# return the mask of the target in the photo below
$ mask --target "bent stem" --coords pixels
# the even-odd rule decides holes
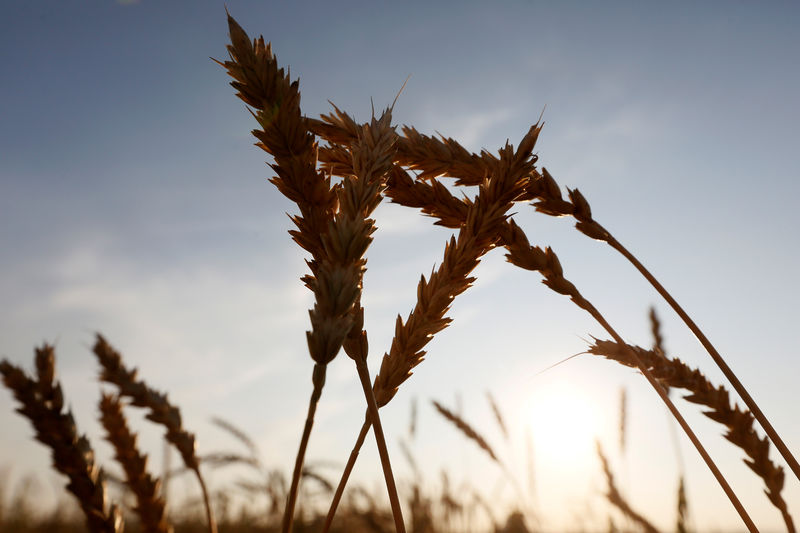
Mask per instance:
[[[294,468],[290,490],[288,495],[282,523],[282,533],[290,533],[292,530],[294,513],[306,450],[313,424],[316,409],[325,381],[326,365],[315,364],[312,378],[314,388],[310,399],[307,416]]]
[[[394,479],[384,435],[379,415],[378,408],[374,395],[369,375],[368,368],[364,359],[356,359],[356,363],[359,376],[368,405],[367,419],[372,422],[374,432],[389,496],[393,516],[397,533],[405,533],[405,528],[400,504]]]
[[[321,533],[328,533],[345,488],[355,464],[361,448],[372,424],[371,419],[367,418],[362,426],[360,432],[354,445],[329,508],[325,523]]]
[[[209,533],[217,533],[217,525],[211,505],[209,495],[206,484],[199,471],[199,468],[193,469],[199,482],[205,507],[208,525]]]
[[[713,345],[691,318],[678,303],[641,262],[607,231],[603,229],[607,236],[606,242],[621,254],[638,270],[673,309],[697,338],[709,354],[747,406],[796,476],[800,481],[800,465],[756,403]]]

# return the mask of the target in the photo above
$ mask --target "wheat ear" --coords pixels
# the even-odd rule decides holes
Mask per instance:
[[[639,368],[630,355],[633,352],[655,378],[666,386],[683,389],[690,393],[684,397],[687,401],[710,408],[703,414],[728,428],[724,438],[744,451],[748,458],[744,460],[749,468],[763,480],[766,488],[765,493],[770,502],[779,510],[790,533],[795,533],[795,528],[786,503],[781,496],[784,483],[784,473],[782,468],[769,460],[769,440],[758,436],[754,428],[754,417],[749,411],[740,409],[736,404],[730,401],[729,392],[722,386],[715,386],[697,369],[690,367],[678,358],[669,358],[654,350],[649,350],[636,346],[623,346],[613,341],[595,340],[588,350],[591,354],[600,355],[630,367]]]
[[[606,497],[609,502],[616,507],[626,516],[642,527],[648,533],[659,533],[657,529],[647,520],[633,509],[620,493],[615,484],[613,475],[606,457],[605,456],[599,441],[596,444],[598,454],[607,482],[607,488]]]
[[[245,103],[256,110],[253,114],[262,128],[252,132],[260,141],[258,145],[273,156],[275,162],[271,166],[277,175],[271,180],[286,197],[297,204],[301,214],[292,218],[298,230],[289,231],[295,241],[312,255],[308,265],[312,273],[301,278],[315,294],[315,306],[310,312],[312,330],[307,333],[309,352],[315,363],[312,375],[312,391],[305,423],[296,459],[282,527],[284,533],[291,531],[303,464],[317,406],[324,384],[327,364],[336,356],[353,325],[354,318],[352,308],[357,298],[358,267],[329,262],[325,239],[337,209],[337,187],[331,187],[330,179],[316,170],[316,144],[300,111],[299,83],[291,80],[278,65],[269,44],[265,44],[263,37],[252,41],[229,14],[228,21],[231,43],[227,47],[231,61],[219,62],[235,80],[231,84]],[[334,241],[342,235],[336,233],[329,236]],[[346,234],[344,238],[352,238],[355,234]],[[369,236],[362,233],[361,240]]]
[[[35,350],[36,379],[29,378],[23,370],[5,360],[0,363],[0,371],[4,383],[12,392],[21,405],[16,411],[28,418],[34,428],[36,439],[51,448],[53,467],[70,479],[67,488],[76,498],[85,516],[88,529],[93,533],[122,533],[124,525],[121,515],[114,504],[109,507],[103,471],[95,465],[94,453],[88,440],[84,435],[79,435],[71,410],[64,410],[64,398],[60,383],[55,380],[55,357],[53,347],[46,344]]]
[[[421,362],[425,354],[422,348],[429,342],[433,335],[448,325],[451,320],[444,316],[455,296],[467,289],[474,280],[469,275],[484,254],[496,245],[502,228],[512,206],[520,197],[537,158],[531,154],[542,126],[535,123],[524,137],[516,151],[508,144],[500,152],[500,158],[491,160],[493,170],[479,187],[479,194],[469,206],[464,224],[460,227],[457,240],[453,237],[446,247],[442,264],[427,280],[423,276],[419,282],[417,304],[405,322],[398,316],[390,351],[384,355],[379,373],[373,387],[380,406],[384,405],[390,401],[399,387],[411,374],[412,369]]]
[[[395,334],[389,351],[384,354],[379,373],[374,380],[373,389],[378,407],[384,406],[393,398],[401,384],[412,375],[412,371],[425,357],[424,347],[434,335],[448,326],[452,319],[445,316],[454,298],[466,290],[474,280],[470,275],[482,256],[495,246],[499,235],[499,228],[504,224],[511,206],[524,194],[528,178],[537,158],[531,155],[542,126],[537,123],[528,130],[516,151],[508,144],[500,150],[500,157],[487,157],[493,169],[479,187],[479,194],[467,210],[465,221],[458,234],[446,244],[442,263],[427,279],[422,275],[417,290],[417,303],[405,321],[398,315],[395,325]],[[346,466],[327,516],[323,531],[328,531],[370,423],[368,419],[362,427]]]
[[[183,427],[180,410],[169,402],[167,395],[152,389],[143,380],[137,379],[137,369],[130,370],[124,365],[121,355],[98,333],[93,350],[101,366],[100,379],[116,386],[120,396],[129,399],[131,405],[148,410],[147,419],[166,428],[165,439],[176,448],[181,456],[186,467],[193,471],[200,486],[205,507],[208,529],[210,533],[217,533],[217,526],[206,484],[199,467],[200,463],[195,450],[195,436]]]
[[[627,345],[596,308],[580,293],[575,285],[564,277],[562,267],[555,252],[549,247],[545,250],[530,245],[522,229],[511,220],[506,227],[504,238],[508,251],[506,255],[509,262],[523,269],[537,271],[543,276],[543,283],[553,291],[569,297],[573,303],[591,315],[618,343],[627,348]],[[722,474],[688,424],[670,399],[665,391],[634,351],[628,350],[631,358],[654,389],[678,422],[712,472],[734,507],[751,533],[759,531]]]
[[[431,402],[435,408],[443,417],[454,425],[465,436],[476,444],[496,463],[502,467],[502,464],[495,453],[493,449],[488,443],[485,438],[460,416],[448,409],[435,400]]]
[[[136,435],[130,431],[122,409],[122,402],[118,396],[103,393],[99,406],[100,412],[100,420],[107,434],[107,439],[114,447],[116,459],[125,472],[127,486],[131,489],[137,500],[135,510],[140,518],[143,529],[149,533],[171,533],[174,529],[166,522],[165,509],[165,501],[161,494],[161,482],[157,479],[153,479],[146,469],[147,457],[141,454],[138,449]]]
[[[589,237],[605,242],[626,258],[656,290],[673,309],[697,338],[723,373],[779,451],[795,475],[800,481],[800,464],[785,444],[764,414],[727,363],[698,326],[672,296],[637,258],[628,250],[607,230],[594,219],[588,202],[578,189],[568,190],[569,201],[563,199],[558,184],[544,167],[533,182],[531,193],[538,199],[535,203],[536,210],[552,216],[572,216],[577,220],[576,228]]]

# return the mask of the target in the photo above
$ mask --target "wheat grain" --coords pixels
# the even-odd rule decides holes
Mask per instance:
[[[491,170],[493,156],[485,151],[479,156],[469,152],[453,139],[442,137],[441,140],[419,133],[415,128],[405,125],[402,129],[404,136],[398,141],[398,164],[404,165],[411,169],[420,171],[418,178],[423,180],[444,175],[458,177],[456,185],[478,185],[484,180]]]

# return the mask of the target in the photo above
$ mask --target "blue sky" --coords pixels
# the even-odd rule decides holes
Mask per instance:
[[[253,121],[210,56],[224,59],[227,30],[222,2],[18,2],[6,4],[0,24],[0,299],[0,355],[29,367],[34,344],[55,342],[60,373],[80,426],[91,435],[101,457],[109,456],[94,416],[98,390],[90,347],[94,331],[101,331],[153,385],[170,391],[205,453],[236,444],[207,421],[221,415],[252,433],[270,465],[291,465],[304,416],[312,368],[303,343],[311,297],[297,279],[306,272],[302,255],[287,235],[292,207],[269,183],[264,153],[252,146]],[[489,2],[392,3],[254,2],[230,0],[226,6],[252,36],[263,34],[300,83],[305,114],[329,112],[328,100],[366,121],[372,98],[377,109],[391,103],[407,76],[411,77],[394,110],[396,122],[454,137],[473,151],[517,142],[543,110],[546,123],[538,145],[540,160],[563,185],[582,189],[598,219],[643,260],[696,318],[793,449],[800,450],[796,381],[800,372],[795,335],[800,289],[794,280],[800,264],[797,151],[800,117],[799,8],[791,3],[708,2],[701,4]],[[585,349],[584,339],[603,333],[566,300],[545,290],[535,275],[515,270],[495,251],[478,267],[478,284],[453,304],[453,324],[430,344],[429,357],[383,413],[401,480],[409,475],[396,441],[405,434],[412,397],[419,402],[421,432],[412,443],[435,488],[440,468],[477,486],[498,473],[431,410],[429,399],[462,405],[464,415],[491,434],[495,431],[483,392],[492,390],[518,430],[516,456],[541,404],[554,401],[561,389],[581,396],[634,504],[665,529],[672,523],[677,466],[663,409],[640,375],[585,355],[536,377],[548,364]],[[569,221],[548,219],[520,204],[516,218],[536,243],[555,247],[569,276],[631,343],[650,344],[646,311],[654,303],[662,313],[668,349],[721,383],[720,374],[681,325],[621,258],[572,230]],[[391,338],[394,317],[412,309],[417,279],[439,261],[449,232],[395,206],[386,204],[377,211],[378,232],[370,252],[364,294],[373,373]],[[538,497],[549,525],[606,523],[600,471],[588,439],[579,457],[539,456]],[[340,356],[331,367],[309,452],[309,460],[342,462],[362,421],[363,403],[351,362]],[[780,530],[780,519],[735,450],[691,404],[680,403],[759,525]],[[0,465],[13,463],[12,478],[43,471],[48,460],[5,389],[0,392]],[[690,501],[698,528],[738,528],[737,516],[689,447],[683,443]],[[619,388],[628,389],[631,444],[624,458],[615,449]],[[356,475],[371,487],[380,480],[374,450],[365,451]],[[555,428],[530,427],[543,452]],[[787,476],[786,501],[800,502],[798,481]],[[142,427],[151,450],[159,450],[157,434]]]

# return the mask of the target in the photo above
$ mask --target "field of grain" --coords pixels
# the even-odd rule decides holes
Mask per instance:
[[[572,185],[549,162],[547,108],[497,146],[472,149],[470,141],[406,122],[401,111],[410,77],[378,105],[371,101],[366,120],[332,102],[326,112],[310,113],[301,103],[302,68],[289,68],[282,49],[245,31],[259,22],[236,18],[238,5],[227,14],[228,44],[208,61],[219,84],[226,75],[253,136],[232,135],[224,143],[255,144],[268,166],[268,224],[252,235],[254,245],[284,237],[294,248],[266,246],[257,265],[243,264],[224,251],[233,244],[211,214],[195,216],[176,242],[207,222],[215,233],[212,249],[233,266],[229,281],[176,271],[156,281],[159,291],[187,282],[174,308],[187,310],[185,326],[197,336],[189,344],[159,323],[167,315],[140,305],[135,284],[121,294],[92,279],[48,302],[52,309],[72,310],[76,301],[107,313],[133,304],[143,318],[133,331],[154,331],[140,344],[115,340],[126,327],[111,320],[82,330],[83,362],[75,366],[75,343],[66,345],[68,368],[63,373],[60,340],[40,342],[32,351],[0,357],[5,414],[17,413],[0,443],[16,442],[20,459],[0,457],[0,531],[231,531],[543,532],[558,531],[796,531],[799,429],[793,418],[795,364],[754,356],[743,362],[735,342],[750,335],[759,349],[777,351],[766,330],[745,332],[746,319],[727,330],[704,313],[696,320],[690,309],[714,299],[717,307],[747,304],[746,297],[722,286],[727,274],[703,269],[710,252],[661,239],[641,215],[664,209],[686,218],[693,190],[684,186],[646,206],[618,203],[608,219],[602,201],[627,192]],[[778,278],[785,272],[738,245],[743,226],[733,226],[730,249],[746,257],[732,272],[748,271],[752,286],[791,301],[797,289]],[[660,250],[700,287],[678,297],[655,273],[660,269],[625,240],[627,225],[642,231],[646,250]],[[295,334],[291,345],[276,337],[248,353],[270,352],[263,360],[237,355],[264,321],[274,333]],[[51,491],[18,469],[32,458],[49,459]],[[60,269],[106,270],[106,265],[76,252]],[[576,337],[570,348],[537,338],[546,330]],[[222,203],[255,201],[222,188],[208,193]],[[199,305],[207,279],[212,279],[217,298]],[[249,277],[267,264],[266,291]],[[16,308],[22,318],[38,306],[35,298]],[[416,245],[396,247],[391,236],[411,236]],[[118,217],[110,206],[97,205],[112,226]],[[178,197],[155,197],[167,213]],[[159,344],[158,353],[140,357],[139,347]],[[95,315],[70,314],[65,327]],[[227,400],[247,390],[235,410]],[[559,229],[542,241],[540,226]],[[247,313],[260,306],[269,310],[256,319]],[[116,9],[138,9],[137,2],[117,3]],[[163,235],[155,214],[152,235]],[[285,359],[293,359],[291,373],[281,369]],[[228,163],[219,173],[242,172]],[[631,302],[646,290],[650,300]],[[764,199],[752,192],[753,209]],[[782,246],[788,256],[796,242]]]

